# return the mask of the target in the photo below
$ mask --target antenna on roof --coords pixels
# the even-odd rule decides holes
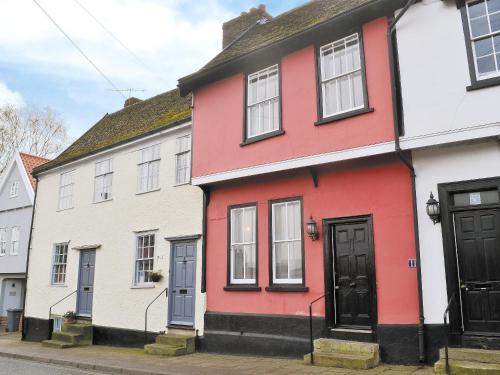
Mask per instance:
[[[128,98],[130,99],[132,96],[132,92],[143,92],[147,90],[141,89],[134,89],[130,88],[128,89],[108,89],[108,91],[120,92],[121,93],[128,92]]]

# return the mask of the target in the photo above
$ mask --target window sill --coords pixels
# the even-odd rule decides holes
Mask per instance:
[[[284,133],[286,132],[282,130],[279,130],[249,138],[245,140],[241,143],[240,144],[241,147],[261,141],[278,136],[286,134]]]
[[[153,284],[146,284],[134,285],[130,286],[130,289],[151,289],[156,287],[155,284],[151,283]]]
[[[68,287],[67,284],[50,284],[49,287],[60,288],[66,288]]]
[[[356,116],[360,115],[374,112],[374,108],[362,108],[355,110],[351,111],[328,117],[320,120],[314,123],[315,126],[318,126],[327,124],[345,119]]]
[[[174,184],[173,187],[177,187],[189,185],[192,183],[190,182],[186,182],[182,183]]]
[[[57,208],[56,212],[61,212],[71,210],[75,208],[73,207],[68,207],[70,208],[58,209]]]
[[[300,285],[273,285],[265,288],[266,291],[269,292],[308,292],[310,288]]]
[[[486,79],[474,82],[471,85],[466,87],[467,92],[468,91],[472,91],[487,88],[496,86],[500,85],[500,77],[494,77],[492,78]]]
[[[243,284],[239,285],[228,285],[222,289],[224,289],[224,291],[230,291],[228,292],[235,291],[244,291],[255,292],[259,292],[261,291],[261,287],[254,285],[246,285]]]
[[[161,189],[162,188],[158,188],[156,189],[155,189],[147,191],[141,192],[137,192],[136,195],[141,195],[150,193],[160,191]]]
[[[111,198],[107,199],[98,201],[94,201],[93,204],[97,204],[102,203],[113,201],[113,198]]]

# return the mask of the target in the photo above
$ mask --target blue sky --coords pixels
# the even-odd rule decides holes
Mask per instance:
[[[221,24],[260,2],[238,0],[105,0],[37,0],[120,89],[140,89],[145,91],[132,93],[137,97],[146,98],[175,87],[178,78],[197,70],[221,49]],[[124,99],[116,92],[108,91],[111,87],[84,59],[44,15],[32,0],[2,0],[2,11],[0,15],[0,103],[11,102],[18,105],[30,104],[39,107],[49,106],[59,113],[69,128],[70,135],[74,140],[95,123],[107,112],[114,112],[122,107]],[[270,0],[265,3],[268,11],[274,16],[308,1],[296,0],[286,1]],[[141,64],[115,41],[82,9],[78,3],[85,7],[145,63]]]

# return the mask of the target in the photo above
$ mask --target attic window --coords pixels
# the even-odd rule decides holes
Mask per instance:
[[[10,188],[10,197],[12,198],[18,196],[19,188],[19,181],[13,181]]]

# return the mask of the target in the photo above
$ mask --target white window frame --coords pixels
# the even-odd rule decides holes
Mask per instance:
[[[55,286],[66,285],[67,268],[68,260],[68,253],[69,243],[68,242],[64,243],[59,243],[55,244],[53,249],[52,258],[51,274],[50,281],[51,285]],[[61,275],[63,280],[56,281],[55,275]],[[62,253],[58,252],[62,249]],[[63,269],[63,273],[59,270]],[[62,268],[56,268],[60,266]],[[56,272],[57,269],[59,272]]]
[[[56,317],[52,317],[53,321],[53,332],[60,332],[62,329],[62,327],[64,320],[65,319],[59,316],[54,316]]]
[[[280,95],[280,68],[278,64],[276,64],[248,75],[246,85],[247,94],[246,103],[246,123],[245,136],[247,140],[273,133],[280,131],[281,126]],[[251,135],[251,108],[258,106],[260,112],[263,104],[276,102],[277,101],[278,105],[278,116],[275,128],[265,131],[261,131]],[[250,102],[250,82],[256,78],[258,80],[262,75],[267,75],[276,72],[277,87],[275,96],[268,96],[264,99]],[[267,79],[266,84],[266,92],[268,92],[269,82]],[[258,128],[262,129],[262,124],[260,124],[260,116],[258,116],[259,120],[259,124]],[[269,109],[270,110],[272,106],[270,104]],[[257,91],[258,93],[258,86]]]
[[[0,228],[0,256],[2,257],[6,255],[7,249],[7,228]]]
[[[322,118],[325,119],[365,108],[367,104],[367,94],[365,88],[365,80],[363,54],[362,50],[363,46],[359,32],[355,33],[327,44],[320,47],[319,52],[320,74],[321,92]],[[333,60],[333,64],[335,64],[335,54],[334,49],[337,44],[342,43],[344,44],[344,51],[347,43],[354,38],[357,40],[358,46],[358,50],[359,68],[354,69],[340,74],[335,74],[335,71],[332,76],[327,78],[324,77],[325,67],[323,64],[323,52],[330,49],[332,50]],[[326,96],[325,90],[326,88],[326,84],[337,80],[336,91],[337,110],[340,106],[340,98],[339,83],[342,78],[349,77],[349,97],[351,104],[354,104],[354,93],[352,76],[358,73],[361,75],[362,92],[363,98],[363,103],[358,106],[354,106],[348,109],[342,110],[338,110],[337,112],[327,113]]]
[[[286,284],[303,285],[304,279],[304,261],[302,230],[303,223],[302,212],[302,199],[291,199],[271,203],[271,221],[270,225],[272,226],[272,274],[273,284],[277,285],[282,284]],[[276,276],[276,262],[275,243],[287,243],[289,244],[300,240],[301,250],[301,267],[302,278],[296,278],[278,279]],[[276,240],[274,220],[275,216],[275,207],[285,205],[288,212],[288,206],[295,203],[299,204],[300,225],[299,236],[298,238],[289,238],[285,240]],[[290,248],[288,245],[288,274],[290,274]],[[288,222],[288,213],[284,216]],[[287,230],[288,232],[288,223],[285,224]]]
[[[107,201],[112,199],[113,167],[113,161],[110,157],[110,159],[101,160],[95,163],[94,191],[94,203],[102,202]],[[109,169],[104,171],[99,171],[99,166],[104,164],[109,162]],[[102,189],[99,193],[98,189],[98,185],[101,180],[104,182],[100,185]],[[104,186],[104,183],[108,181],[109,178],[109,185]],[[106,196],[103,195],[106,194]]]
[[[235,284],[237,285],[242,284],[249,285],[253,285],[257,284],[258,267],[257,246],[257,225],[258,221],[257,214],[257,205],[245,205],[247,206],[234,207],[230,209],[230,222],[229,231],[230,241],[230,284]],[[234,246],[245,246],[248,245],[254,245],[254,252],[255,274],[255,278],[251,278],[235,279],[234,275],[235,265]],[[255,212],[254,217],[255,217],[253,238],[253,242],[235,242],[233,235],[234,216],[233,215],[236,211],[240,211],[244,212],[248,210],[252,210]],[[243,258],[245,264],[246,264],[246,255],[245,250]],[[243,266],[244,274],[246,273],[246,269],[245,265]]]
[[[496,72],[492,72],[487,74],[480,75],[478,67],[476,52],[475,43],[479,41],[500,36],[500,30],[493,32],[491,30],[491,25],[490,16],[493,15],[500,14],[500,10],[492,13],[489,12],[488,3],[486,0],[482,0],[485,2],[486,14],[486,18],[488,22],[489,33],[479,36],[473,38],[472,31],[472,20],[470,16],[469,8],[469,4],[478,0],[471,0],[466,2],[465,6],[469,31],[469,37],[471,45],[471,49],[473,56],[473,61],[476,78],[477,81],[480,81],[492,78],[500,77],[500,59],[496,57],[500,52],[500,51],[496,51],[494,42],[492,41],[493,53],[492,53],[495,63]]]
[[[12,227],[11,230],[11,240],[10,255],[14,256],[18,255],[19,251],[20,230],[20,227]]]
[[[159,183],[160,173],[161,151],[160,143],[150,145],[139,150],[138,151],[138,166],[137,170],[138,175],[137,184],[137,190],[138,194],[141,194],[150,192],[155,191],[160,189],[160,181]],[[154,165],[158,165],[156,175],[154,172]],[[143,169],[146,169],[146,174],[144,177],[142,174]],[[143,179],[147,180],[146,181],[145,187],[142,183]],[[149,151],[150,157],[145,156]],[[153,183],[156,181],[156,184]]]
[[[73,208],[74,184],[75,170],[71,170],[60,174],[59,198],[58,201],[58,208],[60,211],[69,209]],[[68,199],[68,205],[63,205],[64,199]],[[69,181],[65,181],[65,177],[69,179]]]
[[[9,197],[12,198],[17,197],[19,193],[19,181],[16,180],[11,183],[11,184]]]
[[[153,281],[145,281],[145,275],[142,281],[141,280],[140,272],[145,273],[139,270],[139,263],[141,262],[152,261],[152,265],[150,270],[147,271],[152,272],[154,271],[155,260],[155,256],[157,252],[157,237],[156,232],[152,231],[150,232],[146,232],[136,233],[135,237],[134,256],[134,270],[133,285],[136,286],[153,285]],[[153,257],[144,257],[144,245],[142,251],[142,257],[139,257],[139,239],[147,236],[151,236],[154,238],[153,253]]]
[[[180,185],[189,184],[191,180],[191,135],[189,134],[176,138],[176,143],[175,166],[175,185]],[[187,155],[187,166],[183,169],[187,171],[183,176],[187,176],[187,180],[180,180],[179,175],[181,166],[180,163],[180,157]],[[187,138],[187,142],[184,142],[189,146],[186,148],[182,148],[183,140]]]

